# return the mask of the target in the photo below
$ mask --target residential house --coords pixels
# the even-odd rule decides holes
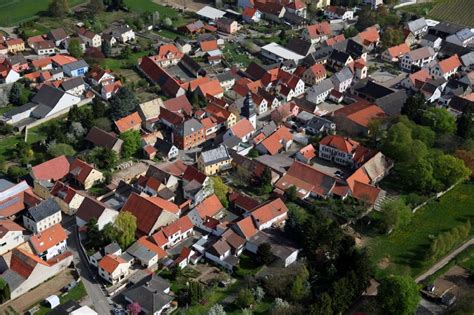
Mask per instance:
[[[46,55],[50,55],[54,54],[56,49],[55,48],[54,42],[50,40],[45,40],[34,43],[33,46],[32,44],[34,50],[37,55],[42,56]]]
[[[5,60],[7,66],[11,69],[19,73],[29,69],[29,66],[27,61],[23,55],[21,54],[15,54],[15,55],[7,57]]]
[[[342,70],[334,74],[331,78],[333,84],[334,90],[335,90],[341,93],[345,92],[350,86],[352,82],[353,78],[353,74],[349,68],[345,66]]]
[[[190,214],[188,215],[194,225],[198,225],[200,223],[207,217],[216,218],[223,215],[222,212],[225,208],[224,207],[216,195],[212,194],[206,198],[193,209],[201,220],[196,219],[193,215]]]
[[[33,191],[29,185],[25,181],[15,184],[9,182],[5,180],[0,180],[2,182],[2,186],[0,189],[0,215],[5,218],[10,217],[14,218],[15,215],[28,208],[32,207],[40,202],[41,200]]]
[[[96,169],[91,165],[83,161],[78,158],[76,158],[71,164],[69,173],[69,177],[73,183],[77,185],[83,189],[87,190],[95,185],[104,181],[105,179],[103,173]]]
[[[456,73],[461,65],[460,59],[459,59],[458,55],[454,55],[438,62],[430,68],[430,75],[434,78],[439,78],[441,77],[447,80]]]
[[[193,207],[198,204],[202,202],[206,197],[210,196],[213,192],[211,178],[202,173],[196,168],[193,166],[188,166],[185,171],[183,177],[183,193],[185,198],[191,200],[190,206]]]
[[[165,68],[169,66],[178,64],[181,59],[184,55],[175,45],[171,44],[164,44],[160,46],[159,46],[157,50],[158,50],[158,54],[154,56],[150,57],[151,58],[161,67]]]
[[[250,23],[259,23],[262,18],[262,12],[256,8],[252,7],[245,7],[242,13],[242,17],[245,22]]]
[[[112,74],[110,70],[105,70],[101,68],[93,68],[89,73],[89,78],[91,83],[95,86],[106,85],[114,82],[115,78]]]
[[[120,119],[115,121],[114,123],[119,133],[124,133],[124,132],[133,130],[136,131],[140,131],[142,120],[138,112],[133,112],[133,113]]]
[[[366,63],[364,59],[360,58],[361,59],[357,59],[354,63],[353,66],[356,78],[360,80],[366,78],[368,73],[368,68]]]
[[[191,53],[192,49],[192,48],[191,44],[187,41],[181,38],[177,38],[175,41],[176,46],[181,53],[186,54],[187,54]]]
[[[133,244],[125,251],[139,262],[142,267],[152,269],[156,268],[159,261],[167,256],[167,254],[162,248],[158,246],[153,242],[149,240],[146,236],[142,236]]]
[[[328,39],[332,32],[331,33],[331,28],[329,22],[325,21],[316,24],[308,25],[303,29],[302,36],[305,39],[309,40],[313,44],[326,41]]]
[[[186,150],[190,149],[199,145],[205,141],[205,131],[203,126],[197,119],[192,118],[185,121],[181,124],[177,126],[173,133],[174,137],[173,144],[177,146],[180,149]]]
[[[122,255],[122,250],[116,241],[114,241],[100,249],[92,255],[88,257],[89,263],[94,266],[97,267],[101,259],[105,256],[110,254],[119,256]]]
[[[255,132],[255,128],[250,121],[246,118],[242,118],[244,119],[239,120],[236,124],[229,128],[224,135],[224,140],[225,140],[231,137],[235,137],[239,138],[241,142],[248,142],[254,133]]]
[[[64,74],[65,74],[70,77],[83,76],[88,72],[89,66],[85,61],[81,59],[64,65],[63,68]]]
[[[137,219],[137,235],[141,236],[146,235],[150,236],[161,227],[166,225],[178,219],[180,212],[179,207],[170,201],[157,197],[142,196],[135,193],[131,193],[121,210],[131,212]]]
[[[435,51],[439,51],[441,47],[441,45],[443,41],[440,37],[430,34],[426,34],[419,42],[420,46],[425,47],[430,47],[434,49]]]
[[[423,17],[421,18],[407,22],[407,27],[410,33],[414,35],[415,38],[420,39],[428,32],[428,25],[425,19]]]
[[[42,58],[41,58],[31,61],[31,63],[35,69],[40,70],[51,70],[53,69],[52,65],[52,61],[50,57],[44,57]]]
[[[272,266],[284,267],[285,268],[291,265],[297,260],[298,256],[299,250],[294,243],[290,241],[282,235],[278,231],[274,230],[266,230],[264,231],[258,231],[250,238],[246,241],[245,249],[252,253],[257,253],[260,245],[265,243],[270,244],[271,251],[274,259],[271,263]]]
[[[322,172],[308,165],[295,160],[286,173],[276,182],[275,187],[276,188],[283,192],[292,186],[296,187],[297,195],[299,198],[304,199],[310,196],[318,198],[326,198],[332,195],[333,190],[336,185],[337,179]]]
[[[90,130],[85,139],[90,142],[94,146],[102,147],[110,149],[120,155],[123,143],[123,140],[119,139],[115,133],[107,132],[99,128],[94,126]]]
[[[78,209],[76,215],[76,223],[79,228],[86,226],[89,222],[89,221],[93,219],[97,220],[97,227],[100,232],[108,223],[113,223],[118,215],[118,211],[115,210],[108,207],[102,202],[90,197],[86,196],[85,197]]]
[[[65,40],[69,38],[68,34],[67,34],[63,28],[56,28],[58,29],[54,29],[49,32],[48,31],[47,37],[51,40],[53,40],[56,46],[59,47]]]
[[[337,70],[339,70],[347,66],[352,63],[354,61],[350,54],[346,52],[334,49],[334,51],[333,49],[328,57],[327,62],[331,67],[332,67]]]
[[[68,185],[58,180],[54,185],[50,192],[50,194],[54,199],[60,207],[63,212],[69,215],[74,215],[77,211],[84,200],[84,196],[80,194],[74,189]]]
[[[74,77],[62,81],[61,84],[61,88],[66,92],[73,95],[80,97],[85,91],[86,90],[85,83],[82,77]]]
[[[424,96],[426,101],[431,103],[435,102],[439,100],[447,84],[447,81],[442,77],[441,77],[437,79],[428,79],[423,85],[420,89],[420,91]]]
[[[341,165],[347,165],[353,167],[357,167],[361,162],[366,160],[369,155],[374,154],[370,150],[362,146],[357,142],[349,138],[338,135],[328,135],[319,142],[319,147],[318,156],[324,159],[329,160]]]
[[[38,256],[45,261],[49,261],[49,260],[66,252],[67,250],[67,246],[66,242],[68,237],[64,228],[58,223],[38,233],[31,236],[30,241],[33,249],[37,256]]]
[[[132,41],[132,42],[135,41],[136,36],[135,35],[134,31],[127,25],[122,25],[114,27],[113,27],[110,33],[118,42],[125,43]]]
[[[54,225],[60,223],[62,219],[61,209],[56,201],[52,198],[49,198],[28,209],[23,216],[23,226],[24,226],[35,234],[40,233]]]
[[[32,167],[30,175],[34,181],[57,181],[65,177],[69,172],[70,164],[66,156],[62,155],[39,164]]]
[[[467,28],[463,28],[465,29],[460,30],[454,34],[450,35],[451,36],[446,37],[446,41],[463,47],[467,47],[471,45],[474,41],[474,33],[471,29]]]
[[[202,96],[205,97],[209,96],[209,95],[216,98],[222,98],[224,94],[224,91],[221,86],[218,80],[213,80],[200,84],[197,88],[198,93]]]
[[[157,232],[152,235],[151,238],[156,245],[162,249],[166,249],[171,248],[193,235],[194,226],[191,220],[188,216],[183,216],[177,220],[163,227]]]
[[[159,138],[158,137],[154,145],[155,149],[156,149],[157,155],[165,160],[172,160],[178,157],[179,151],[179,150],[176,146],[169,142],[161,139]]]
[[[300,149],[296,154],[296,158],[297,160],[302,162],[308,164],[312,161],[311,160],[317,156],[317,154],[316,150],[312,144],[310,144]]]
[[[400,65],[402,69],[410,72],[414,69],[422,68],[426,66],[434,60],[435,60],[437,53],[430,47],[423,47],[416,49],[409,52],[400,57]]]
[[[391,47],[386,49],[382,54],[382,59],[389,62],[398,62],[400,57],[409,52],[411,50],[410,49],[406,43],[402,43],[402,44]]]
[[[69,252],[64,253],[47,262],[43,260],[34,254],[22,248],[14,248],[11,253],[11,257],[4,266],[4,271],[0,276],[6,283],[7,281],[10,291],[10,299],[14,300],[34,288],[44,283],[49,279],[55,276],[68,268],[73,260],[73,255]]]
[[[305,131],[306,134],[311,135],[313,135],[334,134],[336,130],[336,124],[333,122],[323,117],[315,116],[309,121],[307,123],[304,127]]]
[[[4,72],[0,73],[0,81],[1,83],[10,84],[15,82],[19,80],[21,77],[19,73],[12,69],[6,69]]]
[[[119,80],[112,83],[105,85],[103,85],[100,92],[103,99],[108,100],[118,93],[118,91],[122,88],[122,84],[120,80]]]
[[[231,19],[226,17],[221,17],[223,18],[218,18],[216,21],[216,23],[218,30],[228,34],[233,34],[237,32],[239,28],[237,21]]]
[[[340,20],[344,21],[353,19],[354,12],[353,11],[346,8],[335,6],[329,6],[325,8],[324,9],[324,15],[330,20]]]
[[[101,278],[114,285],[115,284],[124,281],[129,274],[129,270],[130,266],[126,260],[120,256],[110,254],[103,257],[98,266],[98,273]]]
[[[127,302],[131,304],[134,303],[140,305],[141,311],[145,314],[152,314],[156,315],[165,314],[168,309],[171,309],[171,303],[175,297],[171,295],[170,286],[168,281],[154,274],[152,274],[146,276],[146,277],[128,288],[121,294]]]
[[[158,97],[149,101],[139,104],[138,108],[137,110],[141,118],[143,125],[145,129],[151,132],[156,129],[155,125],[156,125],[159,119],[161,109],[164,105],[162,99]]]
[[[256,148],[260,153],[274,155],[278,153],[283,150],[286,151],[288,150],[293,142],[293,137],[290,131],[287,127],[282,126],[279,128],[269,136],[259,143]]]
[[[362,101],[347,105],[331,113],[330,119],[337,125],[339,130],[341,130],[345,133],[355,137],[364,136],[370,136],[370,125],[373,120],[378,120],[383,123],[386,118],[388,117],[382,109],[376,105]]]
[[[377,26],[373,26],[367,28],[363,31],[357,34],[354,38],[355,41],[361,44],[369,51],[371,51],[376,48],[380,44],[380,40],[379,27]],[[365,61],[365,59],[367,58],[363,57]]]
[[[316,104],[320,104],[320,103],[324,102],[334,88],[333,81],[329,78],[327,78],[320,82],[319,84],[315,85],[308,89],[306,97],[307,100]]]
[[[314,64],[314,65],[310,67],[303,72],[302,79],[306,85],[311,86],[319,84],[319,83],[327,77],[327,73],[325,68],[324,65],[320,64]]]
[[[0,255],[4,256],[3,255],[12,250],[21,244],[25,242],[24,228],[19,225],[13,221],[9,219],[5,218],[0,218]]]
[[[254,7],[255,7],[262,12],[265,19],[270,20],[277,23],[281,23],[286,12],[286,8],[281,4],[276,2],[262,2],[258,1],[260,2],[255,2]]]
[[[5,43],[8,49],[8,52],[12,54],[15,54],[19,52],[25,51],[25,44],[23,40],[22,39],[12,38],[7,40],[6,39]]]
[[[287,12],[296,15],[305,19],[306,19],[307,11],[307,7],[305,3],[303,1],[299,0],[293,0],[285,6]]]
[[[102,40],[101,35],[95,33],[91,31],[84,28],[80,28],[77,33],[80,38],[85,42],[87,47],[89,47],[100,48],[102,44]]]
[[[279,198],[269,201],[258,207],[251,212],[251,216],[254,221],[255,225],[258,230],[264,230],[282,223],[286,220],[287,216],[288,208],[280,198]]]
[[[383,5],[383,0],[364,0],[363,3],[367,5],[371,5],[369,6],[374,10]]]
[[[229,154],[227,148],[222,145],[217,148],[205,151],[202,151],[197,160],[198,168],[201,172],[208,176],[214,175],[222,171],[228,170],[232,167],[231,163],[232,159]]]

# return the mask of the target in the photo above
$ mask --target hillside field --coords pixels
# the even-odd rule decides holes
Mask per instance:
[[[0,3],[0,26],[14,26],[21,22],[29,20],[38,15],[42,11],[46,11],[51,0],[2,0]],[[88,0],[68,0],[70,7],[72,7],[83,3]]]

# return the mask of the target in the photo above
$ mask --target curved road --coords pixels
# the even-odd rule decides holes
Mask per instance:
[[[418,283],[425,279],[443,267],[447,264],[455,257],[460,253],[470,246],[474,244],[474,238],[471,238],[449,254],[443,258],[434,265],[427,271],[421,275],[416,278],[416,282]]]

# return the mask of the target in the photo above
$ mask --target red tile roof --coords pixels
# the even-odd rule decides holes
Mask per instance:
[[[344,137],[340,135],[329,135],[325,137],[318,143],[335,148],[340,151],[347,153],[353,153],[355,150],[359,145],[359,143],[349,138]]]
[[[109,255],[104,256],[100,262],[99,263],[99,267],[101,268],[108,273],[111,274],[118,268],[120,264],[123,264],[127,262],[122,258],[120,256],[114,255],[109,254]]]
[[[36,68],[41,68],[51,64],[52,62],[51,58],[49,57],[44,57],[46,58],[42,58],[35,60],[32,61],[32,65]]]
[[[455,54],[443,60],[438,63],[440,68],[443,73],[447,73],[454,70],[460,66],[461,66],[461,63],[459,58],[457,54]]]
[[[51,57],[51,59],[52,61],[59,66],[61,66],[77,61],[77,59],[71,56],[58,54]]]
[[[182,234],[192,229],[193,229],[193,224],[189,217],[188,216],[184,216],[162,228],[164,235],[168,238],[172,237],[175,233],[179,233],[178,232]]]
[[[271,156],[272,155],[277,154],[284,146],[284,144],[292,140],[293,138],[290,130],[286,127],[283,126],[278,129],[272,134],[264,140],[260,144],[265,147],[265,148]]]
[[[397,58],[401,56],[410,51],[410,49],[406,43],[402,43],[402,44],[388,48],[388,52],[392,58]]]
[[[61,242],[67,240],[67,234],[63,228],[60,224],[56,224],[45,230],[40,233],[31,236],[30,241],[36,253],[40,254],[55,246]]]
[[[79,183],[84,184],[87,178],[94,169],[94,167],[86,162],[81,160],[78,158],[76,158],[71,165],[69,174],[73,176],[75,180],[77,180]]]
[[[205,41],[201,41],[200,44],[201,50],[204,52],[213,51],[211,50],[216,50],[218,49],[217,40],[207,40]]]
[[[148,235],[153,232],[153,228],[157,221],[164,211],[177,215],[180,210],[178,206],[171,202],[158,197],[141,196],[133,192],[128,198],[121,210],[131,212],[137,219],[137,232],[142,235]]]
[[[341,42],[345,40],[345,38],[344,34],[339,34],[341,35],[337,35],[326,40],[326,42],[325,42],[327,46],[332,46],[337,43]]]
[[[178,97],[169,99],[163,102],[164,107],[170,111],[173,112],[179,112],[187,114],[189,117],[192,113],[193,108],[186,96],[187,95],[183,95]]]
[[[424,68],[422,68],[422,69],[416,72],[409,75],[409,78],[412,84],[415,88],[421,88],[422,85],[429,79],[431,79],[428,69]]]
[[[195,180],[201,184],[205,183],[204,182],[207,178],[207,176],[198,170],[196,167],[192,166],[187,166],[187,167],[183,175],[183,180],[190,182],[194,180]]]
[[[251,216],[249,216],[237,222],[236,223],[236,224],[245,238],[248,239],[255,235],[257,233],[257,229]]]
[[[207,216],[212,217],[217,214],[220,210],[224,209],[224,208],[217,196],[213,193],[212,195],[203,200],[202,202],[195,207],[201,218],[203,218],[203,219]]]
[[[316,38],[323,35],[330,35],[331,33],[331,28],[329,22],[325,21],[320,23],[309,25],[306,27],[310,38]]]
[[[24,231],[24,228],[13,221],[9,219],[3,218],[1,219],[0,220],[0,239],[4,239],[2,238],[11,231]]]
[[[361,32],[357,35],[361,40],[364,45],[368,45],[375,42],[378,42],[380,39],[379,33],[376,27],[372,26],[367,28],[362,32]]]
[[[356,181],[353,188],[352,192],[352,196],[357,199],[368,203],[372,205],[375,204],[376,201],[381,191],[381,189],[368,184],[363,183]]]
[[[50,194],[53,196],[60,198],[62,200],[67,203],[70,203],[71,201],[77,193],[74,189],[60,181],[57,181],[51,190]]]
[[[242,15],[242,16],[252,18],[255,14],[257,12],[257,8],[247,7],[243,10]]]
[[[218,80],[211,80],[211,81],[201,84],[200,84],[198,88],[200,89],[201,93],[205,96],[209,95],[213,96],[217,96],[223,93],[224,92]]]
[[[316,157],[316,152],[314,146],[311,144],[308,145],[299,150],[299,153],[304,157],[309,160],[313,159],[312,158]]]
[[[133,129],[141,125],[142,121],[140,116],[137,111],[133,113],[116,121],[115,120],[115,124],[120,133],[122,133],[128,130]]]
[[[67,160],[66,156],[62,155],[32,167],[32,175],[35,180],[52,180],[56,181],[64,177],[69,173],[70,165],[69,161]]]
[[[158,53],[156,56],[152,56],[156,59],[155,60],[160,60],[174,59],[178,59],[182,58],[184,54],[178,50],[178,49],[175,45],[171,44],[162,44],[158,49]]]
[[[320,64],[315,64],[309,68],[310,70],[317,78],[326,76],[326,72],[327,73],[325,68],[324,65]]]
[[[150,240],[150,239],[145,236],[142,236],[136,241],[140,244],[145,247],[149,250],[157,254],[158,258],[159,259],[163,259],[161,258],[167,257],[167,253],[159,246],[158,246],[151,241]]]
[[[284,203],[280,198],[274,200],[266,203],[257,208],[251,212],[251,215],[258,224],[264,224],[270,221],[283,214],[287,213],[288,209]]]
[[[235,125],[230,128],[232,132],[233,135],[237,137],[242,139],[243,138],[255,130],[253,126],[247,118],[242,118],[244,119],[239,120]]]
[[[381,108],[374,104],[368,104],[364,102],[357,102],[346,106],[334,112],[332,116],[339,117],[345,117],[350,120],[361,126],[368,128],[369,124],[372,119],[383,119],[387,117],[385,113]]]

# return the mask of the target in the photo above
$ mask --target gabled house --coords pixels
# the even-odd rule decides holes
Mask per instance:
[[[25,44],[23,40],[18,38],[10,38],[5,41],[5,43],[7,47],[9,53],[14,54],[21,52],[25,50]]]
[[[66,232],[62,226],[58,223],[44,230],[40,233],[37,233],[31,236],[30,241],[33,249],[37,256],[46,261],[47,261],[66,252],[67,250],[67,246],[66,242],[68,238]]]
[[[167,256],[167,254],[162,248],[158,246],[147,237],[146,236],[142,236],[133,244],[125,251],[139,262],[142,267],[152,269],[156,268],[159,261]]]
[[[354,61],[350,54],[346,52],[334,49],[330,54],[327,60],[327,63],[332,67],[337,70],[341,69],[347,66],[353,62]]]
[[[302,79],[306,85],[312,86],[318,84],[327,77],[327,73],[325,68],[324,65],[320,64],[314,64],[314,65],[310,67],[303,72]]]
[[[61,210],[58,204],[53,198],[49,198],[30,208],[26,212],[23,216],[23,225],[33,233],[40,233],[54,225],[60,223],[62,219]]]
[[[185,121],[175,128],[173,134],[174,135],[173,144],[179,148],[185,150],[190,149],[199,145],[205,141],[205,131],[204,126],[196,119],[192,118]]]
[[[183,175],[183,191],[184,197],[190,200],[191,202],[190,204],[192,207],[202,202],[206,197],[210,196],[213,192],[211,178],[202,173],[196,168],[193,166],[187,166],[186,170]]]
[[[84,28],[80,28],[77,33],[80,38],[85,42],[87,47],[89,47],[100,48],[102,44],[102,36]]]
[[[304,127],[305,131],[306,134],[311,135],[313,135],[334,134],[336,130],[336,124],[333,122],[323,117],[315,116],[309,121],[307,123]]]
[[[214,175],[222,171],[228,170],[228,169],[232,168],[231,162],[232,160],[226,147],[222,145],[217,148],[205,151],[202,151],[197,160],[198,168],[201,172],[208,176]]]
[[[70,77],[83,76],[87,73],[89,69],[89,65],[83,60],[82,59],[64,65],[63,68],[64,74]]]
[[[288,209],[284,203],[279,197],[262,205],[253,210],[250,214],[258,230],[263,230],[282,223],[286,220],[287,216]]]
[[[194,226],[191,220],[188,216],[183,216],[177,220],[163,227],[157,232],[152,235],[151,238],[156,245],[163,249],[171,248],[193,235]]]
[[[37,55],[42,56],[47,55],[51,55],[55,53],[56,48],[54,42],[50,40],[42,40],[44,41],[39,41],[34,43],[32,46],[32,47]]]
[[[125,43],[132,41],[132,42],[135,41],[136,35],[135,37],[135,32],[131,29],[129,25],[120,25],[112,28],[109,33],[115,38],[118,42]]]
[[[61,84],[61,88],[66,92],[73,95],[78,96],[80,97],[84,92],[86,88],[85,83],[82,77],[74,77],[62,81]]]
[[[76,191],[76,190],[60,181],[57,181],[54,185],[50,192],[50,194],[55,200],[58,204],[63,212],[69,215],[74,215],[77,211],[81,204],[84,199],[84,197]]]
[[[237,32],[239,28],[238,22],[227,17],[217,18],[216,21],[217,29],[222,32],[229,34],[233,34]]]
[[[430,68],[430,74],[434,79],[437,78],[441,78],[441,77],[447,80],[456,73],[461,65],[460,59],[459,59],[458,55],[454,55],[438,62]]]
[[[102,182],[105,178],[102,172],[96,169],[91,165],[77,158],[71,163],[69,174],[68,175],[71,181],[83,189],[89,189],[95,185]]]
[[[357,142],[349,138],[344,137],[340,135],[328,135],[319,142],[319,146],[318,157],[329,160],[341,165],[347,165],[352,167],[356,167],[369,158],[374,155],[374,152],[362,146]]]
[[[119,155],[121,151],[123,143],[123,140],[119,139],[115,133],[107,132],[99,128],[94,126],[90,130],[86,137],[86,140],[95,146],[107,148],[112,150]]]
[[[326,100],[330,93],[334,88],[333,81],[329,78],[327,78],[320,82],[319,84],[315,85],[308,89],[306,97],[307,100],[316,104],[319,104]]]
[[[473,43],[474,41],[474,33],[471,29],[467,28],[463,28],[465,29],[460,30],[454,34],[447,37],[446,36],[446,41],[463,47],[467,47]]]
[[[67,38],[69,38],[68,34],[66,32],[63,28],[56,28],[58,29],[54,29],[49,32],[48,32],[47,36],[50,40],[54,41],[55,45],[59,47]]]
[[[229,128],[224,135],[224,140],[227,140],[226,139],[234,136],[238,138],[243,142],[248,142],[252,135],[254,134],[255,130],[254,126],[253,126],[247,118],[242,118],[244,119],[239,120],[236,124]]]
[[[344,21],[353,19],[354,11],[350,10],[346,8],[335,6],[329,6],[325,8],[324,9],[324,15],[330,20],[340,20]]]
[[[169,282],[162,278],[152,274],[153,275],[148,275],[137,283],[135,283],[130,287],[126,289],[123,293],[121,293],[126,301],[131,304],[136,303],[141,306],[141,311],[145,314],[166,314],[166,310],[171,309],[171,303],[175,296],[170,295],[171,291]]]
[[[21,54],[15,54],[15,55],[7,57],[5,60],[6,65],[11,69],[19,73],[29,69],[29,66],[27,61],[23,55]]]
[[[9,219],[5,218],[0,218],[0,255],[4,256],[3,255],[25,242],[24,228],[19,225],[13,221]]]
[[[176,204],[158,197],[141,196],[135,193],[131,193],[121,210],[122,211],[127,211],[133,214],[137,219],[137,235],[141,236],[146,235],[150,236],[161,227],[166,225],[178,219],[180,213],[180,209]]]
[[[283,150],[286,151],[288,150],[293,142],[293,137],[290,131],[287,127],[282,126],[265,139],[258,144],[256,148],[260,153],[274,155],[278,153]]]
[[[112,75],[110,70],[105,70],[101,68],[93,68],[89,73],[89,78],[92,85],[97,86],[102,85],[106,85],[115,81],[115,77]]]
[[[369,136],[370,132],[370,123],[374,120],[380,120],[382,123],[388,117],[382,109],[376,105],[365,102],[357,102],[345,106],[333,112],[330,118],[338,127],[338,129],[349,135],[356,137],[361,136]]]
[[[313,145],[311,144],[308,145],[300,149],[296,154],[296,158],[297,160],[302,162],[308,164],[312,161],[311,160],[317,156],[317,153]]]
[[[57,181],[61,179],[67,175],[70,168],[70,164],[66,156],[62,155],[44,162],[37,165],[33,166],[30,174],[34,181]]]
[[[334,74],[331,78],[331,80],[333,84],[335,90],[341,93],[345,92],[350,86],[352,82],[353,78],[353,74],[349,68],[345,66],[342,70]]]
[[[158,50],[158,54],[154,56],[150,57],[151,58],[160,66],[164,68],[168,67],[169,66],[178,64],[178,63],[184,55],[182,52],[180,52],[176,46],[172,44],[164,44],[160,46],[159,46],[157,50]]]
[[[425,35],[428,31],[428,24],[427,24],[425,19],[423,18],[419,18],[419,19],[407,22],[407,28],[409,32],[413,34],[415,38],[419,39]]]
[[[130,130],[139,131],[140,131],[142,120],[138,112],[134,112],[114,122],[114,123],[119,133],[123,133]]]
[[[98,273],[101,278],[112,284],[115,284],[124,281],[129,274],[130,263],[120,256],[110,254],[103,257],[98,266]]]
[[[386,49],[382,54],[382,59],[383,59],[389,62],[398,62],[400,57],[409,52],[411,50],[410,49],[406,43],[402,43],[402,44],[391,47]]]
[[[256,8],[252,7],[245,7],[242,13],[242,17],[245,22],[250,23],[259,23],[262,17],[262,12]]]
[[[400,57],[400,65],[402,69],[410,72],[414,69],[417,69],[425,67],[435,59],[437,54],[431,47],[423,47],[411,51],[407,53]]]
[[[120,80],[118,80],[106,85],[103,85],[100,91],[101,97],[106,100],[108,100],[118,93],[118,91],[122,88],[122,84]]]
[[[113,223],[118,215],[118,211],[113,209],[109,208],[104,204],[102,202],[90,197],[86,196],[85,197],[78,209],[76,215],[76,223],[79,228],[86,226],[88,222],[92,219],[97,219],[97,226],[99,231],[103,229],[108,223]]]

